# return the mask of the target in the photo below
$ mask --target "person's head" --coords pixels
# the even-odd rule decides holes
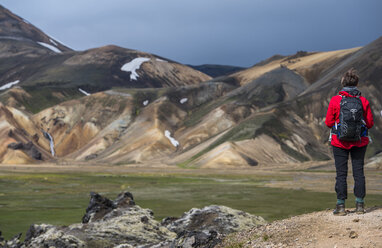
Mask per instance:
[[[355,69],[353,68],[352,68],[346,72],[343,76],[341,80],[341,83],[343,87],[350,86],[357,86],[358,84],[359,78]]]

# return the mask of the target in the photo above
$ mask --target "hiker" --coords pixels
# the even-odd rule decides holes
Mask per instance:
[[[325,122],[328,127],[331,128],[331,143],[335,160],[336,176],[335,190],[337,195],[337,200],[336,207],[333,212],[334,215],[346,215],[345,206],[345,201],[347,198],[347,183],[348,161],[349,153],[351,158],[354,182],[354,194],[356,198],[356,213],[360,214],[364,214],[364,198],[366,194],[364,170],[364,159],[367,146],[371,140],[368,135],[368,131],[374,124],[372,112],[368,100],[362,96],[360,91],[357,88],[359,78],[354,69],[352,68],[345,73],[341,79],[341,83],[343,87],[339,94],[333,97],[329,104]]]

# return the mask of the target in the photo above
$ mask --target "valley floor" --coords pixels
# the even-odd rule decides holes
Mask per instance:
[[[335,172],[331,162],[315,163],[258,166],[247,169],[188,169],[162,164],[120,165],[116,166],[106,165],[73,164],[65,163],[56,164],[0,165],[0,230],[7,239],[20,232],[24,233],[32,223],[49,223],[57,225],[67,225],[79,221],[87,205],[90,191],[94,191],[113,198],[122,191],[128,191],[133,193],[139,206],[153,210],[157,220],[170,216],[178,216],[194,207],[202,207],[213,204],[227,206],[261,216],[276,225],[274,230],[284,223],[281,219],[334,207],[335,199],[334,186]],[[382,206],[382,171],[366,170],[367,188],[366,206],[371,207],[375,205]],[[360,217],[359,223],[351,222],[357,216],[344,218],[342,224],[351,223],[341,232],[336,232],[328,226],[331,233],[325,235],[346,240],[349,227],[360,235],[365,235],[362,230],[355,229],[356,225],[367,228],[361,218],[368,218],[376,213],[381,213],[376,210]],[[289,242],[295,240],[300,231],[316,230],[320,225],[308,222],[310,217],[304,217],[296,230],[292,224],[287,229],[295,233],[285,239]],[[330,211],[313,213],[314,218],[320,218],[334,221]],[[354,200],[352,192],[353,180],[349,171],[349,208]],[[312,240],[310,244],[314,244],[313,236],[302,240],[301,245]],[[381,228],[377,231],[372,225],[371,230],[382,232]],[[374,216],[380,225],[382,220]],[[270,237],[273,233],[266,233],[266,237]],[[336,239],[327,238],[330,242]],[[354,218],[346,222],[347,218]]]
[[[300,190],[300,189],[318,192],[325,192],[334,193],[335,171],[333,162],[309,162],[307,163],[261,166],[257,166],[249,169],[228,169],[224,168],[220,169],[194,169],[181,168],[177,166],[170,166],[162,163],[150,164],[128,165],[100,165],[78,164],[36,164],[10,165],[4,164],[0,165],[0,174],[3,172],[21,172],[26,173],[30,172],[37,173],[108,173],[117,175],[122,174],[136,173],[144,175],[146,174],[171,175],[215,175],[228,176],[232,175],[241,176],[250,176],[263,177],[268,179],[263,186],[274,188],[295,189]],[[367,187],[367,192],[371,194],[382,194],[382,170],[367,169],[366,167],[365,171]],[[348,179],[349,194],[353,186],[352,172],[349,168]]]

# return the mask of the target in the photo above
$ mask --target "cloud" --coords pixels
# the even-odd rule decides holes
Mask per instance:
[[[382,7],[382,2],[375,0],[366,1],[356,0],[344,0],[336,1],[326,0],[314,1],[292,0],[207,0],[159,0],[80,0],[33,0],[3,0],[3,5],[48,33],[75,49],[81,50],[108,44],[114,44],[125,47],[154,53],[183,63],[192,64],[214,63],[249,66],[274,54],[290,54],[300,50],[328,50],[341,49],[364,45],[377,38],[381,33],[382,16],[376,11]]]

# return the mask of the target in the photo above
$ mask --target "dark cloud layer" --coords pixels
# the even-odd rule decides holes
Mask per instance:
[[[209,63],[248,66],[275,54],[292,54],[298,50],[319,51],[342,49],[365,45],[382,35],[382,16],[379,12],[382,8],[382,1],[376,0],[231,0],[64,0],[0,0],[3,6],[37,26],[50,35],[76,50],[80,50],[112,44],[153,53],[187,64],[202,64]]]

